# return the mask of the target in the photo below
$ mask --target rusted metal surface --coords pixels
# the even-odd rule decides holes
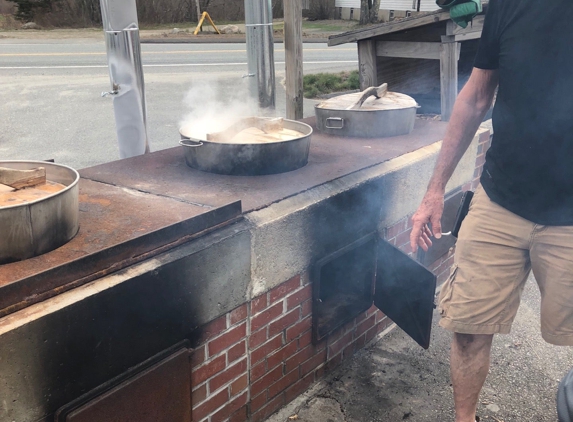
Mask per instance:
[[[113,380],[96,388],[58,411],[56,415],[56,422],[191,422],[191,385],[190,350],[185,347],[174,352],[159,362],[145,362]]]
[[[80,179],[80,230],[74,239],[56,250],[27,260],[0,266],[0,317],[32,304],[155,255],[184,242],[210,229],[235,221],[241,214],[240,200],[214,207],[190,204],[163,196],[149,194],[88,180]]]
[[[386,138],[375,138],[365,139],[333,136],[321,133],[316,129],[316,119],[312,117],[302,121],[311,125],[314,131],[312,136],[308,165],[295,171],[277,175],[257,176],[228,176],[202,172],[186,166],[183,147],[177,147],[142,156],[93,167],[80,171],[81,177],[167,196],[195,203],[219,206],[235,198],[240,198],[245,212],[260,209],[272,203],[359,170],[394,158],[441,140],[445,132],[446,123],[426,120],[417,120],[413,132],[408,135]]]

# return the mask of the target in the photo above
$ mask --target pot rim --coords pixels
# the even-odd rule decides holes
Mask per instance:
[[[362,113],[371,112],[386,112],[406,110],[414,109],[418,109],[421,107],[418,103],[414,106],[403,107],[399,108],[385,109],[349,109],[333,108],[319,107],[320,104],[317,104],[314,106],[315,110],[335,111],[344,112],[353,112],[351,113],[358,112]]]
[[[261,143],[242,143],[220,142],[211,141],[190,137],[182,133],[181,128],[179,130],[180,135],[185,139],[189,139],[196,142],[202,142],[203,144],[222,145],[233,145],[237,146],[254,145],[272,145],[293,142],[311,136],[313,133],[313,128],[306,123],[294,120],[284,119],[285,122],[293,122],[300,125],[304,126],[308,130],[309,134],[304,134],[300,137],[288,140],[283,140]],[[192,146],[188,145],[184,145],[179,142],[181,146],[189,148],[196,148],[202,145]]]
[[[35,204],[45,201],[57,196],[62,195],[66,192],[72,189],[79,183],[80,177],[78,171],[70,167],[65,165],[42,161],[36,160],[0,160],[0,167],[3,164],[17,163],[34,164],[38,164],[44,166],[52,166],[57,167],[64,168],[70,171],[74,174],[74,179],[72,183],[61,190],[53,193],[49,195],[42,198],[31,201],[25,203],[6,206],[0,206],[0,211],[8,209],[15,209],[21,207],[28,207]]]

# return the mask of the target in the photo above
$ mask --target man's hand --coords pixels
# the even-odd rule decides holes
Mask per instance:
[[[428,191],[424,197],[420,206],[412,218],[413,226],[410,238],[412,251],[416,252],[419,245],[426,252],[432,244],[430,238],[433,230],[433,234],[438,240],[441,236],[441,219],[444,207],[444,194]],[[429,229],[428,222],[432,224],[432,230]]]
[[[425,252],[432,244],[430,237],[432,233],[426,224],[431,223],[434,236],[438,239],[441,237],[441,225],[440,221],[444,207],[444,195],[446,185],[462,156],[467,149],[492,102],[498,82],[498,70],[486,70],[474,68],[468,81],[460,93],[455,103],[451,118],[448,125],[432,177],[429,182],[428,189],[420,206],[412,218],[413,226],[410,238],[412,251],[416,252],[419,245]]]

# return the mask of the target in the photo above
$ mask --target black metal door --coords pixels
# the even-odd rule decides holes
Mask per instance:
[[[436,276],[420,264],[384,240],[380,240],[378,245],[377,266],[374,300],[376,306],[419,344],[425,349],[429,348],[436,284]]]

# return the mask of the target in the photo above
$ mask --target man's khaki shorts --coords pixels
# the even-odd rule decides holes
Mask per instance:
[[[531,269],[541,291],[541,333],[546,342],[558,345],[573,345],[573,226],[540,226],[520,217],[491,201],[481,186],[476,191],[467,216],[462,225],[456,247],[455,260],[450,277],[442,288],[440,296],[441,326],[456,333],[481,334],[509,333],[519,305],[522,292]]]

